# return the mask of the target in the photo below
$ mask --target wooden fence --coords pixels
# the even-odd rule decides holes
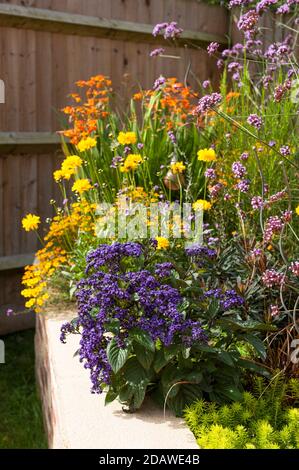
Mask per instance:
[[[61,157],[58,138],[55,132],[60,128],[58,111],[68,103],[67,96],[74,88],[74,81],[100,73],[111,76],[114,89],[123,100],[140,86],[149,88],[160,74],[183,78],[188,64],[191,60],[193,70],[200,79],[209,78],[215,83],[218,76],[215,64],[202,49],[184,50],[185,42],[205,47],[212,39],[225,44],[227,40],[228,18],[226,10],[208,5],[197,0],[13,0],[0,3],[0,79],[5,83],[5,103],[0,105],[0,313],[12,304],[20,306],[22,302],[19,294],[21,273],[24,265],[32,261],[37,242],[34,234],[26,234],[21,228],[21,219],[28,212],[39,213],[43,219],[52,215],[49,200],[59,198],[56,186],[53,182],[52,173],[58,167]],[[154,23],[172,20],[178,21],[184,32],[179,43],[181,59],[149,59],[149,53],[155,43],[163,43],[163,38],[154,39],[151,34]],[[177,55],[176,51],[167,45],[170,55]]]

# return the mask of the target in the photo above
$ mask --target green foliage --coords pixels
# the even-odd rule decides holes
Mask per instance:
[[[47,444],[43,426],[41,406],[36,392],[35,383],[34,358],[34,330],[17,333],[1,338],[5,340],[6,363],[0,365],[0,449],[46,448]]]
[[[299,448],[299,407],[290,407],[290,401],[293,406],[298,406],[299,400],[298,379],[292,379],[286,384],[278,375],[274,380],[267,385],[264,379],[260,378],[255,379],[253,392],[243,392],[242,401],[222,406],[200,400],[190,406],[185,412],[185,418],[187,423],[197,439],[200,448],[223,449],[292,449]]]

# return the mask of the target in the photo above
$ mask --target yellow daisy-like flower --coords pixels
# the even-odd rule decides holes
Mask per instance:
[[[205,200],[200,199],[193,203],[193,206],[192,206],[195,211],[200,210],[207,211],[211,209],[212,205],[210,202]]]
[[[80,167],[82,166],[83,161],[79,156],[75,155],[71,155],[67,157],[66,157],[64,161],[62,162],[61,169],[62,171],[75,170]]]
[[[88,179],[79,179],[73,184],[72,189],[72,191],[81,194],[91,189],[92,187]]]
[[[117,138],[118,142],[123,145],[127,145],[134,144],[137,142],[137,137],[135,132],[120,132]]]
[[[299,215],[299,205],[298,205],[295,210],[296,214]]]
[[[56,170],[53,174],[54,180],[57,182],[61,181],[64,177],[64,174],[62,170]]]
[[[88,138],[83,139],[78,143],[77,147],[81,153],[92,148],[96,146],[97,145],[97,141],[96,139],[91,137],[86,137]]]
[[[139,164],[143,162],[141,155],[137,154],[129,154],[123,164],[120,168],[120,171],[123,173],[129,173],[127,172],[132,171],[136,170],[139,165]]]
[[[179,174],[183,173],[186,169],[186,166],[180,161],[181,162],[176,162],[171,164],[170,167],[173,174]]]
[[[202,149],[197,152],[198,160],[201,161],[209,162],[217,160],[216,154],[214,149],[212,148],[208,148],[210,149],[204,148],[206,149]]]
[[[157,246],[157,250],[167,249],[170,245],[169,240],[167,238],[158,236],[157,238],[156,236]]]
[[[33,230],[37,230],[38,227],[40,223],[40,217],[32,214],[28,214],[25,218],[22,219],[22,225],[25,230],[26,231],[28,232]]]

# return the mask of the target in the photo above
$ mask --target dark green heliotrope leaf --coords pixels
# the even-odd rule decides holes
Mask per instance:
[[[234,366],[235,364],[235,362],[232,356],[229,352],[225,351],[222,351],[217,354],[217,358],[222,362],[223,362],[229,366]]]
[[[147,385],[142,384],[138,384],[133,387],[133,405],[134,409],[139,409],[142,404],[145,398]]]
[[[140,363],[137,359],[136,357],[131,357],[127,362],[123,370],[125,379],[130,383],[133,384],[139,384],[144,381],[145,381],[149,382],[150,378],[150,375]]]
[[[164,355],[166,359],[167,360],[169,361],[175,356],[182,350],[184,346],[181,344],[173,344],[164,349]]]
[[[154,352],[148,349],[147,349],[140,344],[138,343],[134,343],[134,351],[138,360],[142,366],[146,369],[148,369],[151,367],[154,357]]]
[[[250,331],[276,331],[277,329],[274,325],[263,323],[262,323],[252,320],[240,321],[242,320],[234,320],[226,318],[222,318],[222,319],[217,320],[217,324],[230,331],[245,331],[243,332]]]
[[[233,401],[241,401],[243,397],[242,392],[238,387],[233,384],[229,385],[228,384],[226,385],[222,385],[217,387],[217,393],[219,393],[223,395],[227,398]]]
[[[173,397],[167,398],[167,404],[172,411],[178,416],[182,416],[183,410],[189,405],[202,398],[202,392],[200,386],[191,384],[182,384],[179,388],[178,393]]]
[[[123,349],[119,347],[115,339],[112,339],[108,345],[107,348],[107,354],[108,360],[111,366],[114,373],[116,373],[123,367],[127,360],[129,355],[129,349],[127,348]]]
[[[257,352],[260,358],[265,359],[267,355],[266,348],[264,342],[258,337],[252,334],[246,333],[248,334],[243,335],[242,340],[245,341],[249,342],[255,349]]]
[[[271,377],[271,375],[269,371],[264,367],[251,361],[240,358],[238,361],[238,365],[253,372],[258,373],[266,377]]]
[[[154,360],[153,367],[156,373],[159,373],[161,369],[167,365],[168,361],[165,357],[163,348],[162,350],[161,348],[160,350],[156,351]]]
[[[106,394],[105,401],[105,405],[106,405],[112,402],[117,398],[118,394],[118,393],[113,391],[113,390],[110,389]]]
[[[136,342],[140,344],[145,348],[153,352],[155,351],[155,345],[148,333],[138,328],[133,328],[130,332],[129,337]]]
[[[124,384],[119,390],[119,399],[121,403],[129,403],[133,396],[133,388],[128,384]]]

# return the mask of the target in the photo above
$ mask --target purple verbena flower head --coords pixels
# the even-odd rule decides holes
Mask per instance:
[[[220,44],[216,42],[212,42],[208,45],[207,50],[209,56],[210,54],[210,56],[214,54],[218,51],[220,45],[218,45]]]
[[[249,156],[249,153],[247,152],[243,152],[240,157],[241,160],[244,161],[248,160]]]
[[[260,196],[253,196],[251,200],[251,205],[254,210],[258,210],[262,209],[264,205],[263,198]]]
[[[205,172],[205,177],[209,179],[216,179],[217,175],[216,176],[216,172],[214,168],[207,168]]]
[[[180,36],[180,35],[183,31],[178,25],[175,21],[167,23],[167,22],[160,23],[155,26],[152,33],[155,37],[159,34],[163,34],[165,39],[174,39]]]
[[[256,8],[257,13],[261,14],[262,13],[266,11],[272,5],[276,4],[277,2],[277,0],[262,0],[257,3]]]
[[[237,184],[237,188],[240,192],[245,193],[247,193],[249,191],[250,185],[250,180],[248,179],[241,179]]]
[[[161,89],[164,84],[166,83],[166,79],[161,74],[160,77],[156,79],[153,86],[153,90],[156,90],[154,91]]]
[[[247,120],[247,123],[259,130],[262,127],[263,123],[262,118],[255,114],[250,114]]]
[[[155,57],[159,56],[165,52],[165,49],[160,47],[161,48],[157,48],[151,51],[150,53],[150,57]]]
[[[203,81],[202,85],[204,89],[205,89],[209,88],[211,84],[209,80],[204,80],[206,81]]]
[[[232,171],[235,178],[241,178],[245,176],[247,172],[246,168],[242,164],[241,162],[237,161],[232,164]]]
[[[250,10],[241,16],[238,22],[237,26],[239,30],[246,32],[250,32],[254,31],[259,19],[259,14],[254,10]]]
[[[280,152],[284,157],[285,155],[285,157],[290,155],[291,153],[290,149],[288,145],[285,145],[280,148]]]
[[[200,114],[202,114],[214,107],[220,103],[222,99],[222,97],[220,93],[213,93],[210,95],[206,95],[202,97],[199,101],[197,106],[195,110],[195,113]]]

